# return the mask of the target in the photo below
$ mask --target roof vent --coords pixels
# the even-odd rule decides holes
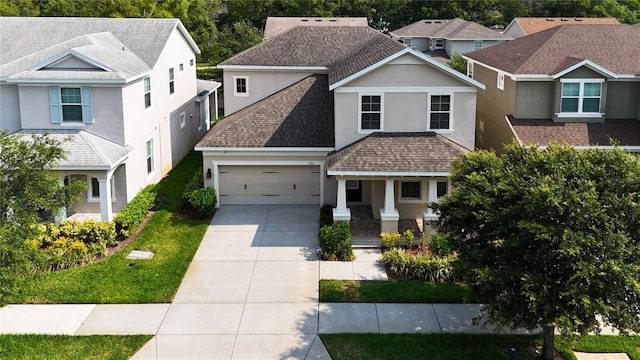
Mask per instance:
[[[331,19],[328,21],[332,22],[336,22],[338,20],[336,19]]]
[[[545,20],[550,21],[554,21],[554,19],[552,18],[548,18]]]
[[[583,21],[583,19],[581,18],[575,18],[575,21]]]
[[[561,18],[561,21],[565,22],[569,20],[566,18]]]
[[[427,24],[431,24],[432,22],[428,20],[424,22]]]
[[[435,23],[439,24],[443,22],[441,21],[435,21]]]
[[[517,59],[515,60],[520,60],[521,56],[520,52],[519,54],[518,52],[515,57]]]
[[[310,20],[306,19],[301,19],[302,22],[307,22]]]
[[[324,20],[320,19],[315,19],[316,22],[321,22]]]

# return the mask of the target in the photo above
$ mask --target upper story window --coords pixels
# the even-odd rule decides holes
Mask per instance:
[[[146,167],[147,173],[148,175],[152,175],[154,171],[154,166],[153,145],[153,139],[151,139],[146,142]]]
[[[383,119],[382,100],[382,95],[362,95],[360,98],[359,130],[365,131],[382,130]]]
[[[144,100],[145,108],[149,108],[151,105],[151,90],[150,79],[151,78],[148,77],[144,78]]]
[[[234,77],[235,86],[234,87],[234,95],[237,96],[247,96],[249,95],[248,86],[248,77]]]
[[[179,70],[180,72],[184,71],[184,65],[185,64],[181,63],[179,65]]]
[[[428,120],[429,126],[428,130],[451,130],[452,121],[451,120],[451,95],[430,95]]]
[[[600,104],[602,89],[602,84],[603,80],[595,79],[562,79],[561,104],[561,113],[575,113],[579,114],[584,113],[600,113]]]
[[[481,50],[483,47],[483,41],[481,40],[475,40],[474,43],[474,50]]]
[[[434,39],[433,42],[433,48],[436,49],[444,49],[444,39]]]
[[[497,77],[497,88],[501,90],[504,90],[504,77],[505,77],[504,73],[498,72]]]
[[[170,94],[174,94],[175,93],[174,74],[174,68],[172,67],[170,68],[169,69],[169,90]]]
[[[189,61],[190,67],[193,67],[194,65],[194,59],[190,59]]]
[[[92,102],[92,92],[90,87],[49,87],[50,113],[51,123],[78,124],[93,123]]]
[[[403,42],[406,46],[411,47],[412,47],[412,38],[408,37],[404,37],[406,38],[403,38]]]

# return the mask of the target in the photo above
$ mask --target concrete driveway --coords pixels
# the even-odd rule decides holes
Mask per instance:
[[[274,206],[270,207],[229,206],[220,208],[211,223],[177,293],[164,318],[155,337],[136,354],[134,359],[331,359],[318,336],[318,287],[320,267],[316,250],[319,212],[317,207]]]

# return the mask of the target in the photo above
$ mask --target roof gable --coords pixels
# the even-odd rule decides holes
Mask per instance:
[[[392,35],[399,37],[418,37],[441,38],[452,40],[470,40],[507,39],[511,39],[510,37],[471,21],[467,21],[459,18],[453,19],[432,19],[422,20],[391,32]]]

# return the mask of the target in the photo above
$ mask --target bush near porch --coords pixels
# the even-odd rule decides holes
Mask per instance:
[[[322,260],[337,261],[352,261],[354,258],[351,243],[350,223],[340,221],[329,225],[325,225],[320,228],[319,242],[321,250],[320,256]]]

